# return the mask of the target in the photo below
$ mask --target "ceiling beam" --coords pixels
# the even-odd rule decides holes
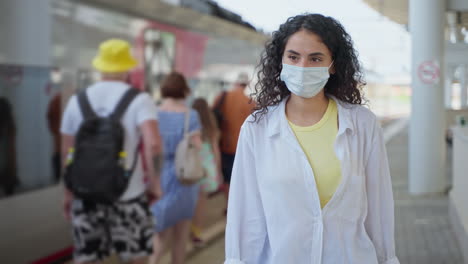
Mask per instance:
[[[466,0],[448,0],[447,3],[447,10],[453,11],[457,11],[468,12],[468,1]]]
[[[468,44],[462,43],[446,43],[445,52],[445,60],[446,64],[468,64],[468,56],[466,56],[468,53]]]
[[[124,0],[76,0],[78,2],[124,13],[133,16],[147,19],[169,24],[190,30],[204,32],[208,34],[213,34],[247,40],[247,41],[263,45],[268,38],[268,36],[251,29],[214,16],[206,15],[190,9],[165,3],[157,0],[136,0],[132,1]]]
[[[407,25],[408,23],[408,18],[409,0],[363,0],[366,4],[381,14],[385,16],[391,20],[397,23]],[[458,11],[462,12],[462,25],[468,27],[468,0],[447,0],[447,4],[446,7],[447,11]]]

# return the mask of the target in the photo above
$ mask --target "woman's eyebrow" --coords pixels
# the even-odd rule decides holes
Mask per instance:
[[[307,56],[324,56],[326,55],[320,52],[313,52],[315,53],[311,53]]]
[[[321,52],[313,52],[315,53],[311,53],[307,56],[325,56],[325,54]],[[287,52],[297,55],[300,55],[300,53],[293,50],[287,50]]]
[[[301,54],[293,50],[289,50],[286,52],[288,52],[292,53],[296,55],[300,55]]]

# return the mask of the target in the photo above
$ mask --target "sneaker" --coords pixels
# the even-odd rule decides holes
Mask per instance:
[[[192,225],[191,228],[191,234],[190,232],[191,239],[193,244],[195,248],[203,247],[205,244],[204,240],[201,237],[201,232],[200,228],[194,225]]]

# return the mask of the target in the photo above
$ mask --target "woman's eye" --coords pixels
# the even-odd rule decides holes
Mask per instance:
[[[311,60],[314,62],[320,62],[323,60],[320,58],[312,58]]]
[[[292,60],[297,60],[298,58],[298,57],[293,55],[289,55],[288,59],[289,58]]]

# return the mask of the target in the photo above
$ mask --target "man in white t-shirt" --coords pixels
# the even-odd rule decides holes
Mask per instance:
[[[111,204],[103,204],[77,199],[65,186],[64,212],[66,217],[71,220],[73,230],[75,263],[95,263],[115,252],[125,261],[133,263],[145,263],[146,259],[152,252],[152,241],[154,225],[146,194],[147,189],[157,198],[161,197],[160,177],[161,157],[161,144],[157,121],[157,109],[150,96],[145,93],[140,93],[131,101],[122,117],[121,122],[124,129],[124,149],[127,154],[125,161],[128,168],[135,160],[136,150],[141,140],[143,141],[147,176],[149,184],[145,184],[142,158],[137,160],[136,166],[129,181],[127,188],[118,201]],[[101,72],[102,80],[87,88],[86,93],[92,110],[99,116],[107,116],[112,113],[122,97],[131,87],[125,83],[129,70],[135,67],[137,63],[130,53],[130,45],[124,40],[112,39],[102,43],[97,56],[93,61],[94,68]],[[62,140],[62,158],[66,159],[69,149],[73,148],[76,134],[83,120],[82,114],[76,94],[69,101],[64,112],[61,126]]]

